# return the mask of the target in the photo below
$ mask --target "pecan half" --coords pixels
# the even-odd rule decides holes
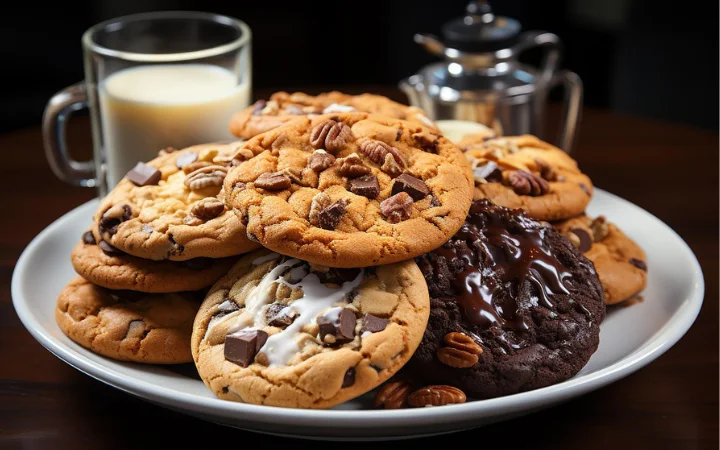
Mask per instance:
[[[182,167],[183,172],[188,175],[202,168],[212,166],[213,164],[209,162],[205,161],[193,161],[195,162],[188,163]]]
[[[512,187],[515,193],[519,195],[539,196],[549,192],[550,187],[546,180],[538,176],[522,170],[514,170],[507,173],[506,183]]]
[[[353,153],[348,156],[344,158],[339,159],[338,162],[340,165],[339,171],[341,175],[350,178],[356,178],[370,173],[370,168],[364,165],[361,158],[355,153]]]
[[[364,139],[359,143],[360,150],[370,159],[378,165],[388,164],[386,158],[388,154],[392,156],[400,169],[405,169],[405,162],[397,149],[382,141],[369,139]]]
[[[195,204],[191,210],[191,215],[205,221],[213,219],[223,213],[225,209],[224,203],[216,198],[210,197],[202,200]]]
[[[308,165],[313,171],[317,172],[321,172],[333,165],[335,162],[336,158],[332,155],[321,149],[317,149],[319,150],[315,150],[308,160]]]
[[[210,187],[220,187],[222,184],[228,172],[228,168],[217,165],[211,165],[209,166],[200,168],[189,174],[184,181],[185,186],[195,191],[204,189]]]
[[[594,243],[603,240],[609,234],[609,229],[608,225],[604,216],[599,216],[593,220],[590,226],[593,233],[593,237]]]
[[[466,396],[463,391],[454,387],[446,385],[429,385],[417,390],[408,396],[407,400],[409,405],[414,407],[441,406],[450,404],[463,403],[466,401]]]
[[[335,120],[331,119],[314,127],[311,133],[310,140],[310,144],[315,148],[323,148],[331,152],[341,150],[352,138],[352,133],[350,127]]]
[[[392,382],[388,382],[381,386],[375,396],[373,404],[374,408],[391,409],[399,409],[405,406],[411,390],[411,385],[405,381],[396,381]]]
[[[387,221],[391,223],[398,223],[411,217],[413,200],[406,192],[401,192],[386,199],[380,203],[380,211]]]
[[[273,173],[263,173],[255,180],[254,185],[255,187],[272,191],[277,191],[286,189],[291,186],[291,180],[288,176],[281,172],[277,172]]]
[[[483,352],[482,348],[469,336],[463,333],[455,332],[450,332],[443,338],[447,346],[439,349],[437,353],[438,359],[444,364],[456,368],[466,368],[471,367],[477,363],[480,356]]]

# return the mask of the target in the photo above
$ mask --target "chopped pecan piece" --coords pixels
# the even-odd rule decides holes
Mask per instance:
[[[313,147],[318,149],[323,148],[331,152],[335,152],[342,149],[352,138],[352,133],[349,127],[341,122],[331,119],[318,125],[311,131],[310,142]]]
[[[364,165],[361,158],[355,153],[353,153],[348,156],[344,158],[339,159],[338,161],[340,165],[339,171],[341,175],[350,178],[356,178],[370,173],[370,168]]]
[[[286,189],[291,186],[291,179],[286,175],[281,172],[277,172],[273,173],[263,173],[255,180],[254,185],[255,187],[271,191],[277,191]]]
[[[550,189],[549,185],[546,180],[538,176],[528,172],[519,170],[508,171],[506,181],[513,189],[516,194],[520,195],[539,196],[547,193]]]
[[[333,165],[335,162],[336,158],[332,155],[321,149],[317,149],[319,150],[315,150],[308,160],[308,165],[313,171],[317,172],[321,172]]]
[[[398,223],[407,219],[411,216],[413,200],[406,192],[401,192],[388,198],[380,203],[380,211],[387,221],[391,223]]]

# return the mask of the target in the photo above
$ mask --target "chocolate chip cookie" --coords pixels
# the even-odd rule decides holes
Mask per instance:
[[[222,185],[228,170],[245,159],[247,154],[240,150],[238,143],[228,144],[208,144],[195,146],[179,151],[168,149],[162,151],[160,156],[146,164],[140,163],[103,199],[94,217],[93,233],[99,246],[108,252],[123,252],[143,259],[184,261],[202,257],[219,258],[241,254],[260,247],[257,243],[249,241],[244,226],[232,212],[225,207]]]
[[[96,353],[118,360],[158,364],[186,363],[191,361],[190,342],[193,321],[203,295],[196,293],[149,294],[132,291],[112,291],[95,285],[77,275],[60,293],[55,312],[56,321],[61,329],[70,339]]]
[[[139,258],[98,246],[92,233],[88,231],[82,236],[82,240],[76,245],[71,254],[72,265],[77,273],[95,285],[114,290],[131,290],[152,293],[169,293],[181,291],[193,291],[209,287],[229,270],[237,258],[197,258],[185,261],[153,261]]]
[[[419,382],[456,386],[468,396],[480,399],[501,396],[543,387],[568,379],[580,370],[596,350],[599,342],[599,326],[605,315],[602,288],[591,262],[583,256],[571,242],[548,224],[529,219],[523,211],[504,208],[483,199],[473,203],[464,226],[445,245],[416,259],[427,281],[431,299],[431,311],[427,329],[421,344],[407,367],[407,374]]]
[[[333,269],[316,265],[263,250],[245,256],[212,289],[202,305],[195,321],[192,339],[192,352],[199,374],[210,389],[221,399],[264,405],[298,408],[329,408],[369,391],[398,371],[409,359],[419,343],[427,322],[429,307],[427,286],[416,264],[411,260],[375,268],[353,269]]]
[[[553,224],[558,229],[594,264],[596,270],[604,291],[606,304],[615,304],[629,299],[637,295],[645,288],[647,280],[647,269],[646,256],[643,250],[612,223],[607,222],[603,215],[593,219],[585,215]]]
[[[466,158],[450,141],[431,130],[415,123],[362,113],[346,113],[302,118],[249,140],[242,148],[255,156],[231,169],[225,180],[226,201],[246,225],[249,238],[278,253],[333,267],[363,267],[397,262],[417,256],[439,246],[455,233],[462,224],[472,198],[472,177]]]
[[[575,161],[563,151],[530,135],[496,138],[464,146],[465,153],[473,167],[475,183],[474,199],[488,198],[495,203],[506,207],[523,209],[533,218],[541,220],[560,220],[574,217],[582,213],[591,199],[593,187],[589,177],[580,172]]]
[[[236,114],[232,119],[230,125],[230,130],[235,136],[248,139],[282,125],[303,116],[354,111],[371,113],[420,123],[425,126],[435,129],[434,123],[418,108],[407,106],[393,101],[383,96],[370,94],[350,95],[334,91],[313,96],[300,92],[295,93],[279,92],[273,94],[269,100],[260,100],[248,108]]]

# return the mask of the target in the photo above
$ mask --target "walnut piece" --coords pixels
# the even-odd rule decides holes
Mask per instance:
[[[430,385],[417,390],[408,396],[407,400],[409,405],[414,407],[441,406],[451,404],[464,403],[466,400],[466,395],[461,390],[451,386],[445,385]]]
[[[311,133],[310,139],[310,143],[313,147],[318,149],[323,148],[330,152],[335,152],[342,149],[352,138],[352,133],[350,127],[336,120],[330,119],[314,127]]]
[[[400,192],[388,198],[380,203],[380,211],[387,221],[391,223],[398,223],[411,217],[413,200],[406,192]]]
[[[507,172],[506,184],[512,187],[515,193],[519,195],[539,196],[549,192],[550,187],[546,180],[538,176],[522,170],[515,170]]]
[[[255,187],[271,191],[277,191],[286,189],[291,186],[291,180],[288,176],[281,172],[277,172],[273,173],[263,173],[255,180],[254,185]]]
[[[399,409],[405,407],[411,390],[411,385],[405,381],[386,382],[378,391],[375,396],[373,404],[375,408],[390,409]]]

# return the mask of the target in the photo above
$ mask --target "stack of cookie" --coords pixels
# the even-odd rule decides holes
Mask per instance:
[[[592,184],[567,155],[531,137],[482,139],[464,152],[444,137],[421,111],[372,95],[352,96],[336,92],[318,96],[278,93],[235,115],[230,130],[247,141],[163,150],[157,159],[137,166],[101,203],[91,228],[73,252],[72,261],[79,275],[60,295],[56,313],[61,329],[78,343],[111,358],[152,363],[194,362],[201,378],[219,398],[247,403],[300,408],[329,408],[378,388],[374,405],[384,408],[436,406],[510,394],[553,384],[575,375],[597,348],[605,310],[603,286],[582,245],[598,225],[581,215],[592,194]],[[608,225],[608,235],[590,244],[593,249],[620,232]],[[545,221],[569,220],[555,229]]]

